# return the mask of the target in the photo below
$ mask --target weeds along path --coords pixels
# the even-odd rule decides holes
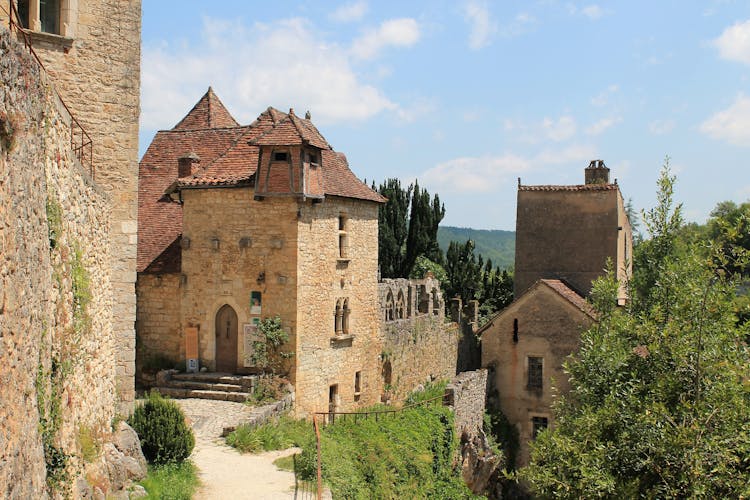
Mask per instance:
[[[295,498],[294,488],[295,482],[294,473],[278,470],[272,462],[280,457],[296,453],[299,449],[269,452],[254,455],[250,454],[241,454],[225,444],[221,434],[224,427],[237,424],[248,417],[251,410],[248,406],[241,403],[194,399],[176,400],[190,421],[196,440],[196,445],[191,458],[199,470],[199,475],[202,485],[194,497],[201,500],[246,499],[286,499]]]

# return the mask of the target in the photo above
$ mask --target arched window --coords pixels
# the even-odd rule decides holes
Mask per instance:
[[[398,295],[396,301],[395,309],[396,313],[396,319],[404,319],[405,307],[404,295],[402,290],[399,290]]]
[[[350,311],[349,304],[348,299],[344,299],[343,306],[343,314],[342,327],[342,331],[344,335],[349,335],[349,323]]]
[[[335,322],[335,334],[340,335],[343,330],[343,311],[341,298],[336,302],[334,322]]]
[[[394,300],[393,295],[391,290],[389,289],[386,297],[385,310],[385,321],[394,321]]]

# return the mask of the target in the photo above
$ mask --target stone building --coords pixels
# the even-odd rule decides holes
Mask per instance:
[[[500,409],[518,429],[521,447],[516,465],[528,464],[528,442],[533,440],[539,430],[554,424],[550,408],[556,394],[567,392],[569,385],[562,368],[565,358],[578,349],[581,333],[595,322],[595,314],[585,299],[591,289],[591,282],[604,274],[607,262],[611,262],[621,284],[618,302],[623,303],[627,298],[625,285],[631,274],[632,233],[618,184],[609,182],[609,170],[601,160],[595,160],[585,169],[585,183],[581,185],[552,185],[528,186],[519,184],[518,195],[516,242],[515,300],[480,329],[482,349],[482,366],[491,369],[490,383],[496,389]]]
[[[330,409],[345,410],[379,401],[380,373],[379,311],[377,297],[377,239],[378,207],[385,199],[358,180],[349,168],[344,154],[334,151],[309,120],[268,107],[251,125],[239,126],[210,88],[190,112],[171,130],[158,132],[140,163],[140,183],[138,305],[139,363],[158,353],[176,360],[197,358],[208,370],[235,373],[255,373],[252,352],[259,319],[278,315],[290,337],[288,349],[295,353],[288,365],[290,379],[296,388],[296,408],[300,414]]]
[[[75,121],[71,123],[74,147],[83,165],[108,197],[110,207],[109,232],[113,297],[113,310],[110,318],[117,343],[117,389],[121,413],[128,413],[132,407],[134,396],[135,344],[135,283],[137,224],[138,129],[139,125],[141,0],[11,0],[50,79]],[[0,21],[7,27],[8,10],[3,7],[0,11]]]
[[[42,498],[50,496],[92,497],[95,483],[101,497],[122,487],[127,474],[110,481],[106,461],[120,453],[112,449],[112,423],[115,416],[131,411],[134,397],[136,194],[140,50],[140,1],[121,0],[11,0],[0,7],[0,206],[0,281],[0,465],[0,498]],[[108,453],[85,460],[84,435]],[[74,483],[73,491],[63,491]]]

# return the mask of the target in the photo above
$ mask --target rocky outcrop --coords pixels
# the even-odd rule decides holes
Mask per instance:
[[[461,466],[462,478],[473,493],[485,495],[490,499],[497,499],[502,498],[502,470],[504,466],[504,459],[502,455],[495,454],[483,430],[479,429],[472,432],[464,432],[461,436],[461,453],[462,461]]]

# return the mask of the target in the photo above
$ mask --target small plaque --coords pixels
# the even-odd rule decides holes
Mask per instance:
[[[250,310],[250,315],[260,315],[262,308],[262,296],[260,291],[251,291]]]

